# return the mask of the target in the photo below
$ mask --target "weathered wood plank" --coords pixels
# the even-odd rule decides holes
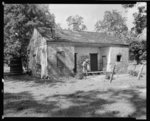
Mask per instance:
[[[141,75],[144,65],[145,64],[142,64],[140,70],[138,74],[138,81],[140,79]]]
[[[101,73],[105,73],[105,71],[93,71],[91,72],[86,72],[89,74],[94,74]]]
[[[110,84],[112,81],[115,69],[115,66],[117,65],[114,65],[111,77],[110,78]]]

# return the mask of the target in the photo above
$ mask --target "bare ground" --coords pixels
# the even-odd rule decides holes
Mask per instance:
[[[111,84],[108,80],[106,80],[104,75],[88,76],[86,79],[80,80],[73,78],[64,78],[57,80],[42,80],[30,77],[26,75],[9,77],[5,77],[4,84],[4,117],[134,117],[140,119],[146,119],[146,76],[142,77],[139,81],[136,77],[129,76],[128,74],[123,74],[117,76],[115,75],[114,79]]]

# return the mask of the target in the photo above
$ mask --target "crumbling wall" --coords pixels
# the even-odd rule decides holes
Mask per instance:
[[[112,71],[112,68],[115,63],[116,65],[116,71],[119,73],[126,73],[127,71],[128,66],[129,52],[129,48],[127,47],[110,47],[108,55],[108,58],[107,71]],[[121,55],[121,58],[120,62],[117,62],[117,55]]]
[[[66,76],[73,75],[74,71],[73,73],[74,65],[74,48],[73,46],[61,44],[57,43],[58,44],[52,43],[54,44],[50,43],[49,43],[47,47],[47,59],[48,65],[47,67],[48,71],[48,75],[51,76],[51,75],[56,76]],[[59,55],[58,54],[62,52],[63,53],[63,57]],[[63,65],[58,64],[60,63]]]
[[[28,65],[30,70],[31,68],[32,74],[32,75],[38,77],[43,78],[47,76],[47,48],[46,41],[35,28],[33,34],[33,35],[31,39],[28,47],[29,54],[29,58]]]

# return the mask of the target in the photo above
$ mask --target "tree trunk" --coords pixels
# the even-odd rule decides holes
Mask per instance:
[[[22,74],[23,73],[22,64],[21,57],[13,57],[10,61],[10,73],[13,74]]]

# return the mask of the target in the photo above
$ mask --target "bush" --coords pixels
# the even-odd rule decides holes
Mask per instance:
[[[82,73],[82,63],[87,59],[89,59],[89,56],[88,55],[84,55],[80,57],[77,63],[77,66],[79,73]]]
[[[138,72],[136,71],[130,70],[128,73],[133,76],[138,76]]]
[[[80,72],[78,72],[76,76],[77,79],[83,79],[84,77],[84,73]]]
[[[106,72],[105,79],[110,79],[112,72]]]
[[[26,75],[27,74],[31,76],[32,75],[32,71],[33,70],[29,69],[26,71]]]

